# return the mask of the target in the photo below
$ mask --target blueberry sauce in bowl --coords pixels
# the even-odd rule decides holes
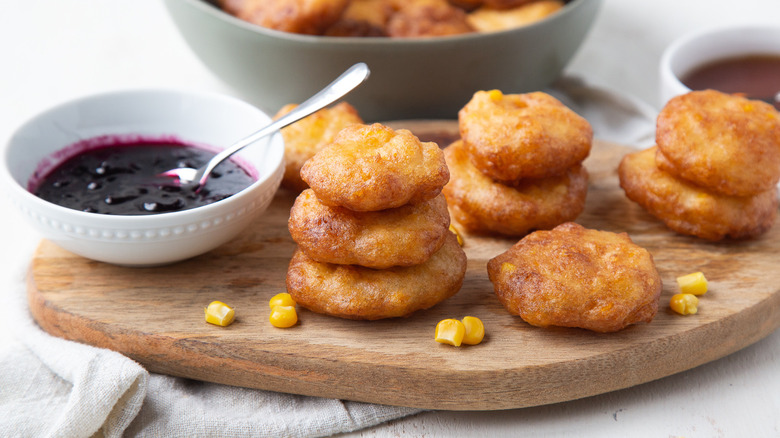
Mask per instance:
[[[113,140],[104,144],[87,148],[61,162],[52,169],[41,173],[30,189],[36,196],[60,206],[91,213],[118,215],[136,215],[155,214],[185,210],[213,203],[231,196],[252,184],[255,180],[245,169],[232,160],[226,160],[217,167],[205,185],[199,190],[179,186],[174,179],[158,175],[171,168],[184,167],[198,168],[209,160],[215,153],[201,148],[170,140],[121,142]]]
[[[0,157],[0,180],[10,201],[26,221],[47,240],[74,254],[100,262],[137,267],[158,266],[188,259],[208,252],[230,241],[255,224],[274,198],[284,172],[284,142],[279,132],[257,141],[218,166],[219,177],[210,177],[207,186],[196,193],[177,187],[174,179],[157,177],[159,173],[184,164],[196,167],[220,151],[221,146],[230,144],[270,122],[271,117],[258,108],[232,97],[214,93],[166,89],[137,89],[106,92],[77,98],[61,103],[43,111],[18,127],[5,144]]]

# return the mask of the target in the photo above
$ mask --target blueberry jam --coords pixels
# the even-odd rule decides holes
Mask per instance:
[[[162,172],[176,167],[188,167],[197,168],[206,163],[215,153],[180,143],[142,141],[133,143],[108,145],[85,150],[64,161],[42,177],[32,191],[36,196],[53,203],[66,207],[87,212],[117,215],[144,215],[178,211],[209,204],[228,197],[251,185],[255,181],[242,167],[230,160],[225,160],[214,170],[204,186],[198,191],[178,186],[173,178],[157,176]]]

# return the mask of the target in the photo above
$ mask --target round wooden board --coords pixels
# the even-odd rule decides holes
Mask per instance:
[[[54,335],[122,352],[153,372],[237,386],[317,396],[422,408],[458,410],[492,410],[525,407],[565,401],[625,388],[667,376],[728,355],[767,336],[780,325],[780,273],[777,256],[780,245],[779,225],[758,239],[741,242],[712,243],[675,234],[625,198],[616,178],[616,165],[629,148],[597,141],[586,164],[591,176],[586,210],[576,221],[586,227],[628,233],[636,243],[652,252],[664,283],[659,312],[652,323],[634,326],[613,334],[600,334],[578,329],[533,327],[505,311],[496,298],[485,268],[486,262],[518,240],[465,235],[465,249],[470,262],[461,292],[445,302],[407,318],[366,322],[337,319],[299,309],[299,324],[289,329],[273,328],[268,321],[270,297],[285,290],[285,272],[295,246],[287,230],[287,220],[294,196],[281,190],[264,216],[239,238],[203,256],[171,266],[144,269],[119,267],[83,259],[43,240],[34,256],[28,280],[29,303],[34,317],[43,329]],[[485,323],[487,334],[481,345],[456,348],[433,341],[435,323],[444,318],[460,318],[467,315],[479,316]],[[676,291],[676,276],[702,270],[710,281],[710,291],[700,299],[699,314],[683,317],[668,310],[669,299]],[[204,323],[203,309],[211,300],[221,300],[235,307],[238,319],[226,329]],[[446,138],[457,132],[454,121],[442,122],[396,122],[392,126],[409,128],[423,138]]]

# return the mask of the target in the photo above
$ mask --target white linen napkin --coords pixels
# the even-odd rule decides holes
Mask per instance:
[[[227,386],[150,373],[134,361],[118,353],[54,337],[42,331],[31,317],[27,303],[24,282],[25,263],[20,269],[15,287],[7,295],[4,321],[18,342],[0,350],[0,437],[91,437],[97,435],[108,437],[238,437],[317,437],[353,431],[419,412],[415,409],[303,396]]]
[[[0,349],[0,437],[88,437],[99,435],[110,437],[206,437],[219,436],[242,437],[317,437],[358,430],[419,412],[414,409],[302,396],[226,386],[149,373],[134,361],[117,353],[53,337],[42,331],[32,319],[26,299],[25,275],[31,255],[21,254],[18,276],[5,292],[4,321],[17,341]],[[652,109],[634,99],[601,89],[596,89],[577,79],[563,78],[549,91],[593,124],[595,138],[638,147],[648,146],[654,136],[655,115]]]
[[[563,76],[555,82],[551,88],[545,91],[552,95],[588,121],[594,129],[594,138],[601,140],[641,149],[655,145],[655,125],[658,111],[644,102],[632,96],[620,93],[603,87],[590,84],[580,78],[569,76]]]
[[[4,314],[8,329],[20,343],[6,347],[0,356],[3,371],[0,375],[0,409],[0,435],[26,437],[90,437],[100,429],[108,437],[118,437],[136,416],[143,402],[147,388],[148,374],[140,365],[117,353],[54,337],[42,331],[33,320],[27,307],[23,273],[20,272],[11,292],[7,294]]]

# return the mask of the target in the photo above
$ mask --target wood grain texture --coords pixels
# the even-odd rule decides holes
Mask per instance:
[[[42,241],[33,258],[28,280],[28,295],[32,314],[44,330],[57,336],[118,351],[143,364],[149,371],[231,385],[318,396],[431,409],[470,410],[508,409],[561,402],[633,386],[686,370],[732,353],[765,337],[780,325],[780,272],[777,253],[780,248],[780,228],[776,224],[766,235],[751,241],[714,243],[675,234],[626,198],[617,183],[616,167],[627,148],[597,141],[586,165],[591,175],[586,211],[576,221],[589,228],[625,232],[653,254],[664,283],[659,313],[651,324],[633,326],[617,333],[600,334],[578,329],[533,327],[508,314],[496,299],[485,268],[486,262],[518,240],[465,235],[465,250],[470,260],[462,291],[445,302],[407,318],[367,322],[342,320],[299,309],[299,324],[289,329],[273,328],[268,321],[268,299],[285,289],[285,270],[295,247],[285,226],[294,197],[281,191],[263,217],[239,238],[207,254],[179,264],[155,268],[124,268],[87,260]],[[460,318],[467,315],[479,316],[485,323],[487,335],[482,344],[457,348],[433,342],[434,325],[443,318]],[[676,291],[676,276],[701,270],[710,281],[710,291],[700,299],[699,314],[683,317],[668,310],[669,299]],[[214,299],[236,307],[237,321],[225,329],[204,323],[203,308]],[[455,123],[396,122],[423,137],[452,135]]]

